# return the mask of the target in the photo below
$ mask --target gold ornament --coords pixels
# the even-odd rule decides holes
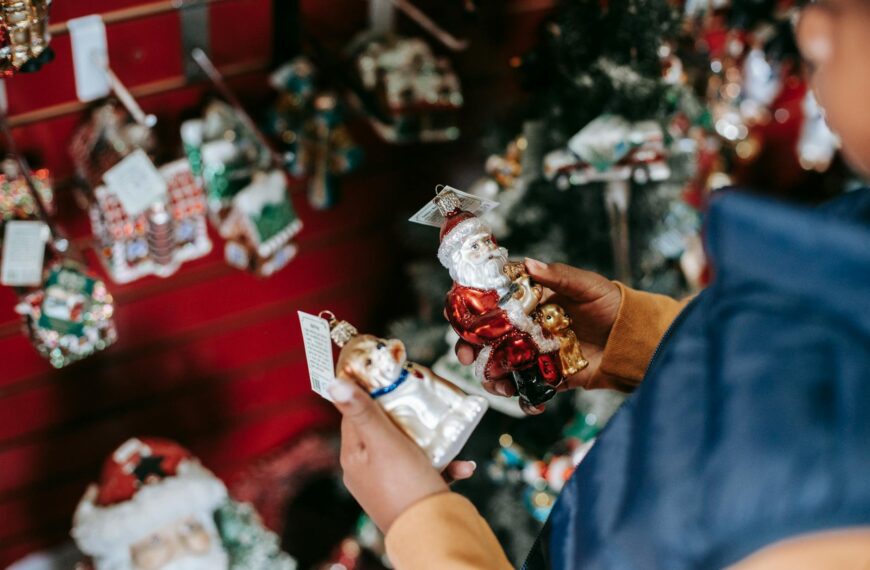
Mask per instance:
[[[579,341],[571,327],[571,320],[562,307],[552,302],[539,307],[534,315],[537,322],[547,331],[560,341],[560,356],[562,371],[565,376],[570,376],[585,369],[589,363],[583,354]]]
[[[467,395],[451,383],[435,374],[430,369],[406,360],[406,350],[402,342],[396,339],[383,339],[367,334],[358,334],[355,327],[344,321],[337,320],[331,312],[325,311],[320,314],[329,321],[333,341],[341,347],[335,372],[339,378],[353,381],[369,393],[383,408],[398,427],[424,451],[436,469],[443,469],[458,454],[485,413],[488,405],[483,397]]]
[[[19,71],[34,71],[51,57],[48,47],[50,39],[48,28],[48,12],[52,0],[0,0],[0,76],[9,76]]]

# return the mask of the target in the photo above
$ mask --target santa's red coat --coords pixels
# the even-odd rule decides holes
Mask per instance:
[[[488,380],[502,377],[515,370],[521,370],[537,364],[545,380],[556,385],[560,379],[560,367],[557,352],[542,353],[531,335],[518,328],[509,318],[507,312],[498,305],[500,296],[496,290],[484,290],[463,286],[455,283],[447,295],[445,308],[448,321],[463,340],[477,347],[478,351],[485,346],[491,346],[491,351],[484,372]]]

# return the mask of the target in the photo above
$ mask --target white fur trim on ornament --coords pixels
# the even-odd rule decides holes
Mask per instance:
[[[96,485],[91,485],[77,506],[71,534],[82,552],[95,557],[108,556],[119,549],[123,549],[171,523],[185,517],[201,513],[211,513],[228,499],[227,490],[224,484],[196,460],[186,460],[179,465],[177,474],[154,484],[145,485],[128,501],[104,507],[95,504],[98,491]]]
[[[485,374],[486,366],[489,360],[490,355],[492,351],[492,346],[485,346],[479,353],[473,364],[473,369],[475,377],[482,382],[486,381]]]
[[[456,225],[442,240],[438,250],[438,258],[442,265],[449,270],[453,264],[452,259],[454,252],[458,250],[466,239],[471,236],[478,233],[484,233],[488,234],[492,232],[486,223],[475,217],[463,221]]]
[[[510,322],[520,330],[530,335],[540,351],[544,353],[548,353],[560,350],[560,344],[558,339],[545,337],[539,324],[535,322],[532,318],[524,313],[521,303],[512,297],[503,307],[507,315]]]

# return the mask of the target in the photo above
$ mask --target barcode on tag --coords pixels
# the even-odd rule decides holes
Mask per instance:
[[[137,216],[148,209],[155,203],[166,201],[168,189],[166,181],[143,150],[138,149],[126,157],[104,174],[103,179],[107,186],[118,198],[125,212],[131,217]]]
[[[498,206],[498,202],[478,197],[461,191],[449,186],[445,186],[433,199],[408,220],[411,222],[440,228],[443,223],[444,219],[439,210],[436,202],[437,198],[448,192],[451,193],[458,199],[462,209],[478,216],[482,215]]]
[[[42,221],[8,221],[5,226],[2,255],[2,268],[0,268],[0,281],[3,285],[12,286],[32,286],[41,284],[45,248],[45,244],[49,236],[48,228]]]
[[[328,391],[329,385],[333,382],[335,377],[332,354],[332,347],[329,324],[325,319],[298,310],[312,390],[328,400],[332,400]]]

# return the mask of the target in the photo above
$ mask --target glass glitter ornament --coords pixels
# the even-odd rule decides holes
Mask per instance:
[[[441,470],[456,457],[487,410],[486,400],[478,396],[469,396],[427,368],[406,360],[406,351],[402,341],[395,339],[381,339],[371,335],[357,333],[356,329],[347,322],[338,320],[328,311],[320,314],[329,320],[332,340],[341,348],[336,367],[336,376],[356,383],[381,405],[394,422],[426,453],[435,468]]]
[[[48,14],[52,0],[0,0],[0,77],[7,77],[19,72],[35,72],[55,57],[49,45],[50,37],[48,29]]]
[[[6,158],[0,165],[0,238],[2,238],[3,223],[12,220],[38,220],[40,216],[40,211],[27,184],[26,179],[22,176],[18,162],[13,158]],[[48,214],[52,214],[54,210],[54,196],[48,169],[38,169],[31,172],[31,176],[41,200]]]
[[[101,279],[79,264],[68,260],[52,263],[46,270],[42,287],[26,295],[16,307],[16,312],[24,317],[26,330],[37,351],[49,360],[54,367],[60,368],[106,348],[116,340],[117,334],[113,319],[114,307],[112,298]]]
[[[543,290],[541,286],[533,282],[521,263],[508,263],[507,250],[498,246],[490,228],[482,219],[462,209],[458,196],[447,190],[440,193],[434,200],[443,219],[437,258],[449,272],[454,282],[445,300],[445,314],[452,327],[463,340],[479,349],[474,365],[475,374],[482,382],[505,378],[513,379],[520,399],[520,406],[528,413],[540,413],[540,406],[552,398],[565,377],[562,367],[561,342],[535,318],[546,317],[550,312],[538,312]],[[581,352],[581,359],[575,361],[573,356],[567,356],[578,370],[586,366]]]

